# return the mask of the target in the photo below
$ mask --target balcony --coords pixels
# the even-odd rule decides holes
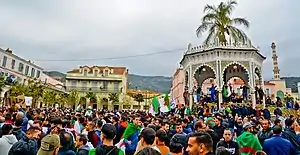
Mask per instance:
[[[75,87],[69,86],[71,87],[67,87],[67,91],[75,90],[79,92],[87,92],[102,93],[117,93],[122,92],[123,88],[118,89],[110,88],[93,87]]]

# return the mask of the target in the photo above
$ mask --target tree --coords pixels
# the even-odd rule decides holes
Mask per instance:
[[[244,26],[248,28],[250,24],[249,21],[244,18],[232,18],[230,17],[234,8],[237,3],[235,0],[229,0],[225,3],[226,2],[221,2],[218,6],[212,5],[206,5],[204,8],[204,13],[206,13],[202,19],[201,24],[198,28],[197,27],[196,33],[198,37],[204,33],[206,31],[208,31],[208,35],[204,42],[205,46],[211,43],[216,41],[223,44],[228,44],[228,42],[238,43],[240,42],[245,43],[248,41],[250,41],[245,33],[240,29],[234,26],[236,25],[240,25]],[[230,39],[228,41],[226,38],[227,35]]]
[[[43,101],[46,105],[47,106],[53,106],[53,105],[55,102],[55,93],[53,91],[49,90],[44,90],[43,95]]]
[[[79,98],[78,93],[76,90],[71,90],[68,97],[68,102],[73,106],[75,106],[78,101],[78,96]]]
[[[95,93],[90,90],[90,91],[87,92],[85,97],[89,99],[91,104],[92,103],[94,103],[92,104],[97,103],[97,98]]]
[[[140,106],[140,103],[144,101],[144,98],[142,94],[137,94],[134,96],[134,100],[138,102]]]
[[[109,101],[113,102],[111,103],[115,103],[119,102],[119,94],[117,93],[110,93],[108,99],[109,97]]]
[[[27,91],[25,91],[25,95],[27,96],[31,96],[32,98],[32,107],[33,107],[37,106],[35,105],[37,100],[41,97],[43,96],[44,87],[39,82],[29,81],[29,82],[26,88],[27,88]]]

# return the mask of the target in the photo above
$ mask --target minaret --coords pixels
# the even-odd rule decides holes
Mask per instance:
[[[280,80],[280,71],[278,63],[278,57],[276,53],[276,46],[274,42],[271,44],[272,51],[273,67],[273,80]]]

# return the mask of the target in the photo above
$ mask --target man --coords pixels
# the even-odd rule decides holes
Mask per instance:
[[[75,146],[77,149],[76,155],[88,155],[90,148],[87,144],[88,140],[87,136],[83,134],[79,134],[76,138],[76,143],[75,145],[77,146]]]
[[[26,113],[21,107],[19,104],[14,105],[16,106],[19,111],[16,116],[16,119],[21,119],[19,118],[23,119],[22,129],[25,133],[27,130],[28,122],[28,118],[26,117]]]
[[[261,145],[263,145],[264,141],[267,139],[271,138],[273,134],[272,131],[271,127],[269,126],[271,126],[268,120],[265,120],[261,121],[262,128],[259,132],[258,130],[257,136],[259,140]]]
[[[12,133],[16,136],[17,140],[23,139],[21,138],[25,137],[26,134],[25,133],[22,129],[21,127],[22,127],[23,122],[23,118],[20,118],[15,120],[15,125],[12,132]]]
[[[60,140],[58,135],[54,134],[52,135],[48,135],[41,140],[41,146],[37,154],[38,155],[58,155],[58,151],[60,146]]]
[[[199,132],[197,133],[193,133],[189,135],[188,142],[188,147],[186,149],[189,155],[214,155],[213,150],[213,143],[212,139],[208,133],[204,132]]]
[[[261,146],[259,141],[257,137],[253,134],[254,130],[254,126],[256,125],[250,122],[248,122],[243,125],[244,132],[237,138],[237,142],[239,146],[240,150],[239,151],[241,155],[250,155],[255,154],[256,151],[262,150],[262,146]]]
[[[279,126],[274,126],[273,130],[273,134],[274,134],[271,138],[264,141],[263,147],[263,151],[267,153],[269,155],[296,155],[296,153],[293,146],[291,142],[281,137],[282,132],[282,128]]]
[[[95,128],[95,123],[93,122],[88,122],[86,126],[87,136],[89,140],[95,149],[97,147],[98,143],[98,136],[95,132],[94,130]]]
[[[126,155],[133,155],[136,150],[138,144],[139,138],[138,138],[140,131],[141,121],[141,117],[138,115],[136,115],[133,120],[133,123],[128,124],[128,125],[125,131],[124,132],[123,136],[126,149]]]
[[[8,155],[36,155],[38,147],[37,141],[40,137],[41,132],[38,128],[34,127],[32,127],[28,129],[25,136],[12,146],[10,150]]]
[[[191,133],[192,131],[192,129],[189,124],[189,120],[187,119],[183,119],[182,122],[183,132],[187,134]]]
[[[223,136],[224,130],[225,129],[222,125],[221,122],[222,124],[222,119],[218,116],[214,118],[215,123],[215,127],[214,125],[213,130],[217,133],[219,141]]]
[[[183,128],[181,123],[177,123],[175,126],[175,134],[180,134],[185,135],[187,134],[183,132]]]
[[[149,147],[157,151],[161,151],[156,147],[154,145],[156,134],[156,132],[151,128],[147,127],[145,128],[144,128],[140,134],[140,138],[141,148],[137,148],[137,151],[134,153],[137,154],[145,148]]]
[[[293,119],[288,118],[288,119],[285,120],[286,129],[285,130],[282,135],[282,137],[290,141],[293,145],[298,155],[299,153],[300,155],[300,127],[298,123]]]
[[[227,129],[224,130],[224,134],[223,135],[224,141],[220,141],[217,145],[217,148],[222,146],[226,148],[226,150],[227,150],[233,155],[239,155],[239,147],[236,141],[235,143],[232,139],[233,136],[231,130],[227,128]]]
[[[101,137],[102,145],[97,147],[97,148],[90,150],[89,155],[122,155],[124,154],[122,150],[118,149],[113,143],[113,139],[115,138],[117,133],[116,132],[115,126],[111,124],[105,124],[102,126],[101,133]]]
[[[156,140],[157,148],[160,150],[161,154],[162,155],[166,155],[171,152],[170,151],[170,150],[168,146],[166,146],[165,142],[167,138],[168,137],[166,132],[163,130],[158,130],[156,133]]]

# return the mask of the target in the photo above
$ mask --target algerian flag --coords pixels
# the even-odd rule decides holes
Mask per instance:
[[[165,94],[164,101],[164,103],[167,107],[170,112],[171,109],[170,103],[169,96],[168,94]]]
[[[170,103],[171,108],[174,109],[176,108],[176,104],[174,99],[172,98],[171,102]]]
[[[230,97],[231,93],[230,86],[228,86],[227,89],[227,97]]]
[[[82,106],[80,104],[76,107],[76,111],[82,111]]]
[[[227,97],[227,90],[224,86],[222,91],[223,91],[222,95],[223,93],[223,97]]]
[[[156,96],[154,96],[151,103],[152,104],[149,109],[149,113],[153,115],[157,114],[158,112],[159,114],[159,102]]]
[[[185,108],[185,110],[184,114],[186,115],[190,115],[191,113],[190,107],[189,106]]]

